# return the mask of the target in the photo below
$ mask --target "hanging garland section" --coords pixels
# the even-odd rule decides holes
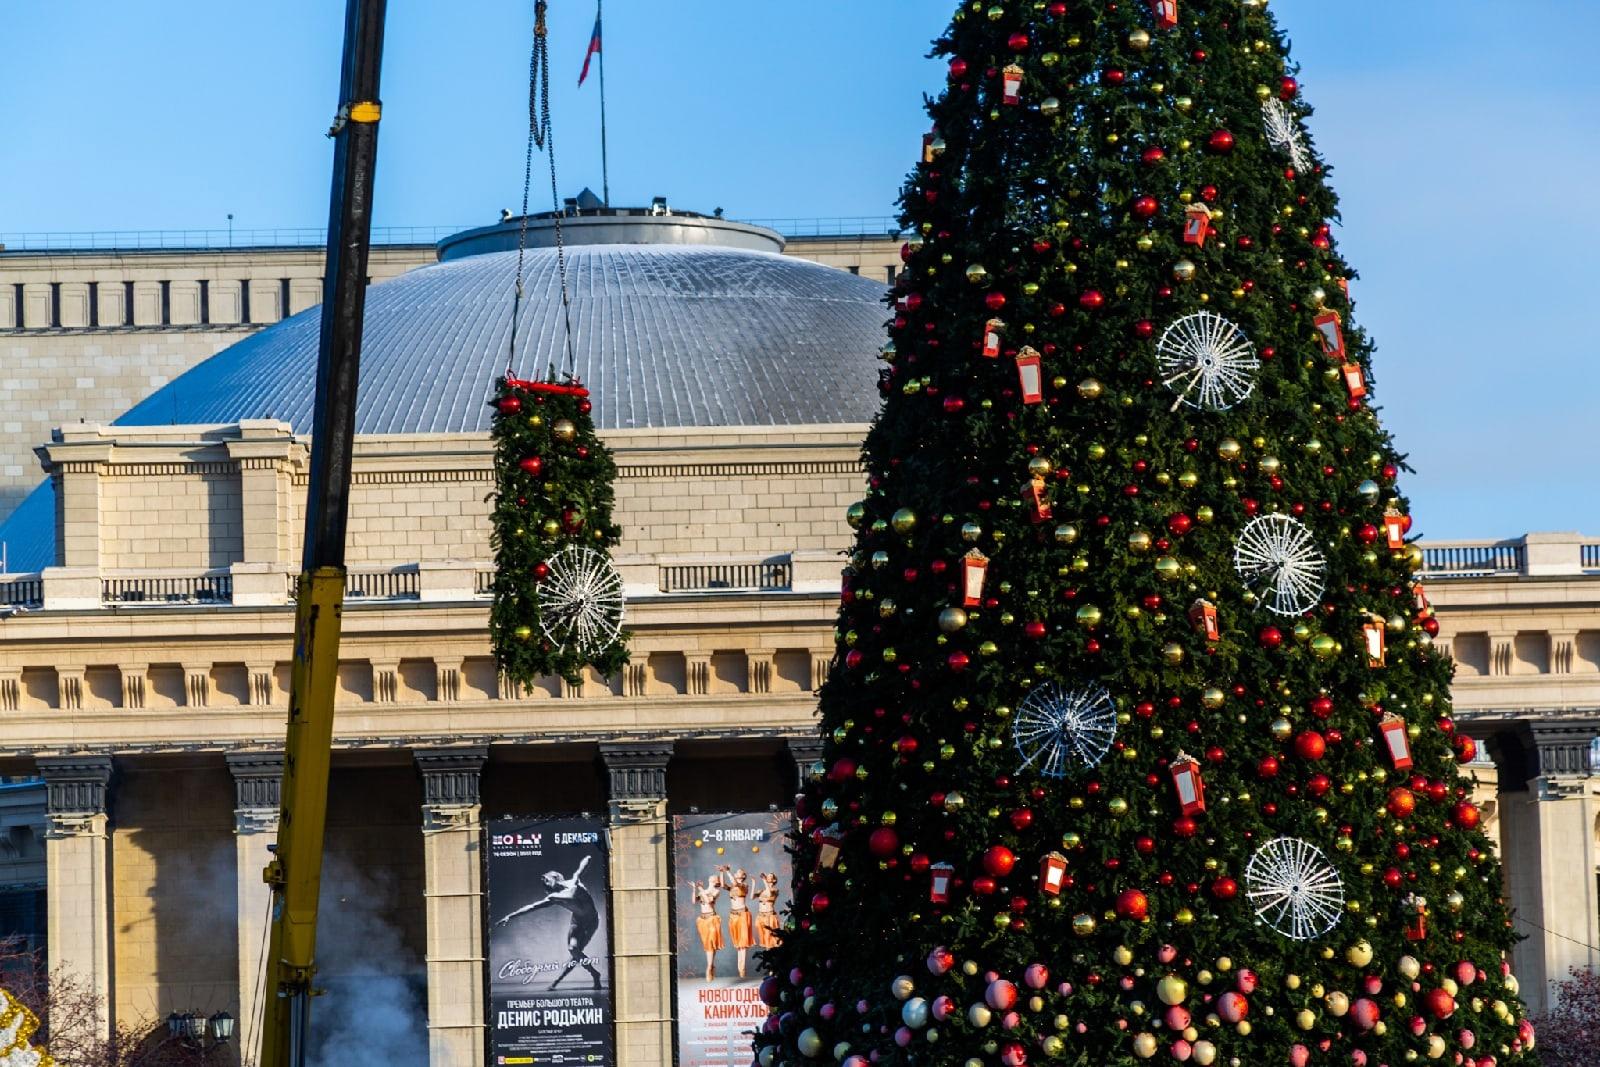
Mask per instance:
[[[503,381],[504,388],[508,390],[542,393],[549,395],[567,395],[587,398],[589,391],[576,378],[568,383],[524,380],[507,376]]]

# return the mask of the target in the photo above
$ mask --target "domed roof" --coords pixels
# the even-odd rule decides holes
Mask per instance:
[[[884,286],[837,269],[770,252],[686,244],[597,244],[566,249],[575,371],[591,391],[600,428],[795,425],[870,422],[878,403],[873,359],[884,338]],[[516,252],[489,252],[429,265],[371,287],[367,298],[356,431],[360,434],[487,432],[492,383],[507,367]],[[116,425],[206,424],[270,417],[290,423],[297,432],[310,432],[321,313],[313,308],[242,340],[183,374],[124,414]],[[555,248],[534,248],[527,252],[515,371],[526,378],[563,362],[566,337]]]

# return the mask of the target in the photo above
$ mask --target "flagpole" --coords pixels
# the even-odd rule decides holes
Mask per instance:
[[[609,209],[609,189],[606,126],[604,69],[605,65],[605,49],[603,39],[603,0],[597,0],[597,27],[601,27],[602,43],[599,53],[599,75],[602,164],[603,201],[605,206]]]

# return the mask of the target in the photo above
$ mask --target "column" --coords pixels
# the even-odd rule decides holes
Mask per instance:
[[[264,1012],[258,998],[262,988],[263,958],[271,894],[262,876],[277,836],[284,757],[282,752],[241,751],[227,753],[225,758],[235,784],[236,900],[239,999],[237,1012],[236,1047],[253,1057],[260,1046],[259,1024]]]
[[[481,771],[487,757],[487,746],[420,749],[414,755],[423,783],[422,827],[424,839],[427,973],[430,1063],[435,1067],[483,1067],[486,1043],[482,861]]]
[[[672,1015],[671,907],[665,770],[672,754],[672,742],[614,742],[600,744],[600,754],[609,776],[610,880],[613,907],[611,927],[615,1024],[618,1067],[657,1067],[674,1062]]]
[[[1516,914],[1516,932],[1525,937],[1512,951],[1513,966],[1530,1011],[1537,1015],[1550,1005],[1550,983],[1566,978],[1570,967],[1600,967],[1600,953],[1587,946],[1600,944],[1600,921],[1597,917],[1595,828],[1600,801],[1594,794],[1589,757],[1590,740],[1600,734],[1600,720],[1579,722],[1566,721],[1522,723],[1523,767],[1502,766],[1501,781],[1514,790],[1520,779],[1527,778],[1525,790],[1501,793],[1501,834],[1507,889]]]
[[[52,974],[61,969],[82,978],[94,996],[95,1032],[110,1036],[112,995],[109,842],[107,827],[107,794],[113,766],[109,756],[78,755],[37,758],[36,762],[47,789],[47,910],[48,963]]]

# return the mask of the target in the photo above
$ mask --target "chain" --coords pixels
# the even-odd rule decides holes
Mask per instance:
[[[518,250],[507,376],[514,376],[518,323],[525,285],[525,259],[533,156],[536,148],[546,151],[548,155],[559,274],[565,331],[565,372],[570,378],[576,370],[570,302],[549,95],[549,58],[546,16],[548,0],[535,0],[535,22],[529,68],[528,125],[518,242]],[[549,376],[554,379],[555,367],[553,362],[549,368]]]

